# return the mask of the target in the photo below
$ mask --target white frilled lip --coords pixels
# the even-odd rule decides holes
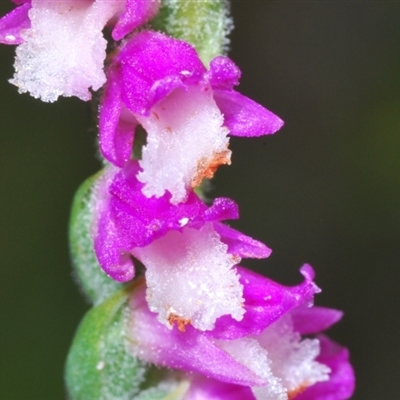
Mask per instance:
[[[180,330],[185,331],[185,325],[189,324],[202,331],[213,329],[217,319],[223,315],[229,315],[236,320],[242,320],[244,312],[242,292],[243,287],[234,267],[241,259],[228,253],[228,246],[222,242],[220,237],[215,231],[212,223],[206,223],[199,229],[185,227],[180,231],[172,231],[144,248],[133,249],[133,254],[146,266],[147,300],[151,311],[158,314],[158,320],[167,326],[172,328],[176,322]]]

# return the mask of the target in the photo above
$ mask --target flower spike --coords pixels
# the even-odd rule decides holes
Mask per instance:
[[[202,182],[213,177],[220,165],[231,164],[230,136],[255,137],[276,133],[284,122],[270,111],[235,90],[242,74],[238,66],[225,55],[232,27],[228,0],[14,0],[15,9],[0,19],[0,43],[16,45],[15,74],[11,81],[21,91],[51,103],[61,96],[74,96],[88,101],[94,92],[105,86],[99,94],[99,148],[105,159],[103,169],[84,183],[78,191],[73,204],[69,235],[75,277],[92,306],[76,334],[66,365],[66,379],[70,400],[94,399],[255,400],[348,400],[354,391],[354,374],[347,349],[330,340],[323,332],[342,318],[342,311],[314,306],[314,296],[321,291],[314,281],[314,270],[308,263],[299,268],[304,281],[292,287],[284,286],[239,265],[243,258],[267,258],[272,252],[266,245],[228,226],[225,221],[239,218],[239,207],[232,199],[221,197],[206,203]],[[104,28],[110,28],[110,34],[103,36]]]

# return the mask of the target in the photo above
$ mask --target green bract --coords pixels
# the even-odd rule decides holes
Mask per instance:
[[[117,398],[122,400],[131,398],[134,393],[138,391],[139,386],[144,379],[145,369],[144,364],[131,356],[127,351],[127,342],[125,328],[127,316],[126,312],[129,293],[126,289],[122,289],[101,304],[91,309],[84,318],[78,329],[68,356],[66,368],[66,380],[70,398],[74,400],[91,400],[96,399],[103,400]]]
[[[182,399],[188,388],[188,382],[184,380],[178,380],[179,375],[173,372],[157,368],[148,363],[144,363],[130,354],[128,330],[129,326],[130,310],[128,305],[130,292],[135,285],[124,288],[118,291],[101,304],[92,308],[86,315],[80,325],[76,334],[68,356],[65,376],[70,400],[129,400],[133,399],[148,400],[177,400]]]
[[[80,187],[76,193],[72,207],[69,229],[70,250],[76,278],[85,296],[94,304],[99,304],[111,294],[120,289],[122,285],[108,276],[102,269],[98,262],[93,248],[92,225],[95,211],[93,205],[93,190],[98,180],[102,174],[102,170],[100,172],[86,180]]]

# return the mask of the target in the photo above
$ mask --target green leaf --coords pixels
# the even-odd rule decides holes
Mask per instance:
[[[93,247],[92,226],[94,217],[93,212],[94,209],[93,204],[94,200],[93,193],[96,183],[102,175],[103,171],[100,172],[86,180],[79,188],[74,198],[72,208],[70,220],[69,230],[70,252],[76,280],[85,296],[95,305],[100,303],[111,294],[121,288],[122,284],[109,277],[102,269],[97,260]]]

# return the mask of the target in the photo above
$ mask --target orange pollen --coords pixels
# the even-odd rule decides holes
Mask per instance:
[[[203,158],[198,161],[197,166],[197,171],[191,183],[192,188],[196,187],[201,184],[202,180],[205,178],[211,179],[216,171],[220,165],[226,164],[231,165],[230,156],[230,150],[226,149],[226,150],[213,154],[213,157],[209,160]]]
[[[298,395],[302,393],[306,390],[308,386],[307,383],[304,383],[300,385],[300,386],[293,390],[289,392],[288,393],[288,400],[294,400]]]
[[[189,319],[185,319],[174,314],[170,314],[168,317],[168,321],[172,327],[176,321],[177,324],[178,330],[182,332],[185,332],[185,327],[191,323],[191,320]]]
[[[241,261],[241,257],[237,255],[232,255],[232,261],[235,265],[237,264]]]

